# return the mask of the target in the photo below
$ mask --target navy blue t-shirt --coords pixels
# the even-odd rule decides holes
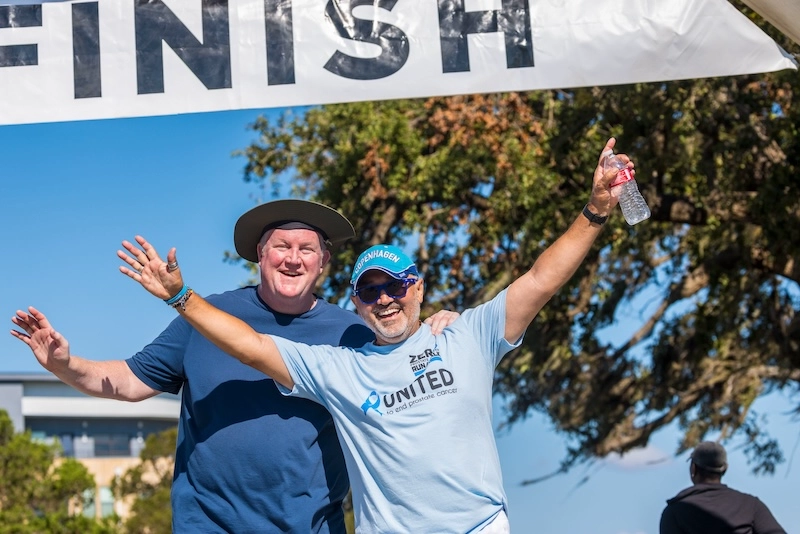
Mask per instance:
[[[292,533],[345,533],[341,503],[349,488],[344,460],[330,414],[320,405],[308,400],[287,397],[279,393],[272,379],[226,354],[209,342],[179,316],[155,340],[127,361],[134,374],[147,385],[160,391],[176,393],[183,388],[172,495],[173,532]],[[357,315],[319,299],[313,309],[299,316],[280,314],[269,309],[252,286],[208,297],[209,302],[246,322],[259,332],[273,334],[304,343],[359,347],[375,337]]]

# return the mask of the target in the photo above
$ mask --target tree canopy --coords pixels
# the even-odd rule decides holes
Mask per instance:
[[[580,270],[540,313],[527,332],[523,346],[506,357],[497,372],[496,391],[507,399],[507,423],[519,422],[533,411],[544,412],[567,438],[568,448],[561,469],[646,445],[655,431],[676,423],[684,434],[677,453],[710,435],[741,439],[756,471],[771,472],[784,456],[751,406],[758,397],[777,390],[796,392],[800,381],[800,263],[800,242],[793,237],[800,224],[800,145],[796,142],[800,111],[793,98],[800,85],[796,70],[769,74],[592,88],[331,105],[289,113],[274,123],[259,117],[252,126],[260,137],[240,153],[246,157],[245,179],[277,190],[290,183],[293,195],[316,200],[338,208],[356,227],[356,238],[336,252],[321,292],[337,301],[348,294],[349,271],[357,254],[372,243],[392,242],[408,247],[417,259],[426,283],[426,313],[443,308],[458,310],[487,301],[529,268],[539,253],[565,230],[588,201],[593,169],[607,137],[616,136],[618,149],[635,159],[638,183],[654,214],[649,220],[631,228],[615,212]],[[758,21],[787,50],[798,52],[798,47]]]
[[[177,426],[148,436],[140,453],[141,462],[128,470],[112,484],[112,490],[117,498],[128,499],[131,503],[130,511],[124,523],[124,530],[132,534],[169,534],[172,530],[172,514],[170,496],[174,466],[174,457],[177,439]]]
[[[71,458],[59,458],[60,446],[32,439],[30,432],[15,432],[10,418],[5,410],[0,410],[0,533],[33,534],[44,532],[56,534],[103,534],[115,532],[115,518],[99,521],[81,515],[81,506],[86,504],[84,495],[93,496],[95,488],[94,478],[83,465]]]

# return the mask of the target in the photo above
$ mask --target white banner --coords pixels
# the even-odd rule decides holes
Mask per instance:
[[[578,87],[747,74],[797,67],[791,58],[726,0],[116,0],[31,3],[27,0],[0,0],[0,124],[11,124],[154,115],[250,108],[261,108],[457,94]]]

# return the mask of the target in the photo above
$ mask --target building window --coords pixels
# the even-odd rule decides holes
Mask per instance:
[[[130,450],[129,437],[124,434],[96,434],[94,437],[94,453],[96,457],[122,456],[126,457],[130,455]]]
[[[100,496],[101,517],[107,517],[115,513],[114,506],[114,502],[115,504],[113,493],[109,487],[100,487],[99,497]]]
[[[74,457],[75,453],[73,446],[73,436],[70,434],[62,434],[59,438],[63,452],[65,457]]]
[[[91,458],[95,457],[95,445],[94,438],[85,434],[73,440],[74,457],[79,459],[82,458]]]
[[[93,489],[88,489],[83,492],[83,515],[86,517],[95,518],[96,516],[95,493]]]
[[[143,437],[141,432],[139,432],[136,438],[131,438],[130,443],[130,457],[139,457],[141,452],[145,445],[145,441]]]

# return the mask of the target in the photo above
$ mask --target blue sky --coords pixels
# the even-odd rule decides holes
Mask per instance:
[[[192,287],[204,294],[225,291],[243,283],[247,276],[243,268],[223,263],[223,251],[232,250],[232,228],[238,216],[252,206],[260,192],[241,178],[245,159],[231,155],[255,139],[246,127],[259,113],[275,114],[271,111],[250,110],[160,117],[0,127],[0,245],[0,305],[9,321],[15,310],[33,305],[41,309],[70,341],[73,353],[92,359],[127,358],[157,335],[173,317],[175,313],[119,273],[116,253],[121,241],[142,233],[162,252],[176,245],[183,270]],[[610,458],[530,487],[519,482],[557,470],[566,443],[541,416],[533,416],[527,421],[497,435],[514,534],[658,534],[658,520],[666,499],[690,484],[685,454],[674,458],[678,437],[674,428],[659,433],[649,448],[620,458]],[[794,451],[800,438],[797,421],[790,418],[790,399],[775,394],[757,402],[755,409],[769,418],[769,429],[779,439],[788,459],[772,477],[752,477],[741,452],[729,447],[731,468],[724,481],[733,487],[760,496],[788,532],[800,532],[800,509],[795,505],[800,487]],[[41,370],[25,346],[7,334],[0,336],[0,372],[31,372]]]

